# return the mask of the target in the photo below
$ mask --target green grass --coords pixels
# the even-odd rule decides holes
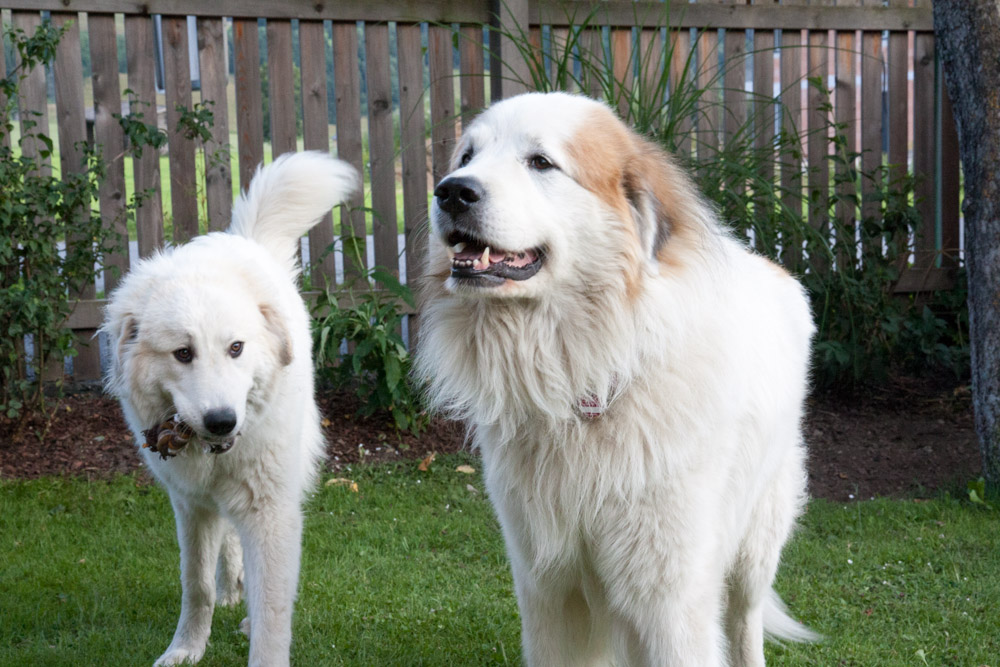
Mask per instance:
[[[418,472],[414,462],[365,466],[339,474],[358,482],[357,494],[344,486],[320,487],[308,503],[302,575],[294,627],[293,663],[300,665],[463,665],[520,664],[519,622],[501,538],[479,474],[471,476],[454,471],[459,463],[480,467],[475,457],[441,456],[427,473]],[[997,665],[1000,654],[1000,513],[946,497],[929,501],[878,500],[844,505],[814,500],[786,554],[777,585],[796,616],[826,636],[825,642],[808,646],[768,646],[769,665]],[[0,496],[0,665],[150,665],[170,641],[179,608],[178,556],[170,508],[164,491],[126,476],[109,482],[56,479],[2,482]],[[248,641],[235,630],[245,610],[217,609],[210,646],[201,665],[245,665]]]

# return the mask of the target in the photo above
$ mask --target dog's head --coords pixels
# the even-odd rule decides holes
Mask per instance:
[[[228,449],[247,422],[248,415],[266,399],[275,373],[292,362],[292,345],[278,307],[257,280],[233,255],[239,256],[237,245],[251,245],[230,235],[213,235],[145,261],[131,271],[111,297],[102,329],[111,337],[112,361],[108,374],[108,389],[121,400],[134,429],[147,429],[174,415],[193,429],[199,440],[217,451]],[[210,252],[206,246],[220,244],[219,252]]]
[[[605,288],[610,276],[634,297],[644,271],[660,272],[678,261],[677,249],[698,235],[695,229],[708,214],[686,175],[663,152],[628,129],[607,106],[588,98],[564,93],[531,93],[502,101],[481,114],[465,132],[454,153],[451,172],[435,187],[431,218],[434,240],[430,248],[429,275],[442,279],[445,289],[454,293],[504,297],[535,297],[559,289]]]

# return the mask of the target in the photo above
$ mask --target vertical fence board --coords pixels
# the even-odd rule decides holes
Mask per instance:
[[[855,31],[839,31],[836,35],[835,74],[835,105],[834,120],[841,128],[837,131],[843,133],[845,144],[837,150],[847,154],[840,157],[845,158],[857,151],[856,126],[857,99],[855,78],[856,36]],[[838,159],[836,163],[837,192],[839,199],[836,206],[835,215],[838,224],[836,228],[837,263],[839,268],[853,265],[855,252],[855,224],[856,210],[851,198],[857,193],[853,182],[849,180],[849,165]],[[860,4],[858,0],[840,0],[840,5]]]
[[[754,144],[758,151],[772,156],[775,137],[775,104],[774,89],[775,31],[756,29],[753,38],[753,117],[754,125],[752,129]],[[768,254],[775,251],[776,238],[763,238],[759,234],[756,239],[756,249]],[[773,184],[774,178],[774,160],[762,155],[762,177]],[[760,210],[769,200],[767,193],[763,193],[757,200],[756,218],[762,222],[770,217],[771,211]]]
[[[958,138],[951,103],[942,76],[937,80],[941,97],[941,172],[940,195],[941,225],[941,263],[943,267],[952,268],[958,265],[960,242],[960,160]]]
[[[722,129],[727,143],[747,139],[739,136],[746,131],[747,111],[745,88],[746,76],[746,30],[726,29],[723,36],[724,68],[722,76],[724,112]],[[735,194],[742,196],[747,186],[742,180],[729,184]]]
[[[665,90],[664,63],[664,49],[661,37],[660,30],[648,29],[642,29],[639,34],[638,56],[639,72],[639,80],[635,90],[639,108],[644,109],[658,110],[663,106]]]
[[[397,24],[397,39],[401,145],[403,198],[406,253],[406,281],[412,284],[423,268],[427,229],[428,186],[424,91],[423,84],[423,57],[421,41],[421,29],[419,24]]]
[[[908,34],[903,31],[894,31],[889,33],[888,52],[888,140],[888,164],[899,166],[892,176],[899,178],[908,171],[909,114],[908,95],[909,89]],[[890,7],[908,7],[911,0],[889,0]]]
[[[301,88],[303,127],[303,145],[306,150],[316,150],[329,153],[330,149],[326,63],[326,34],[323,21],[300,21],[299,28]],[[336,281],[335,254],[325,252],[334,242],[335,237],[332,214],[327,214],[322,221],[311,229],[308,234],[311,280],[313,288],[323,289],[327,280],[332,286]]]
[[[24,138],[29,123],[33,123],[46,135],[50,135],[46,94],[46,84],[45,67],[37,66],[30,70],[19,86],[18,104],[21,134]],[[22,30],[26,36],[31,36],[41,24],[41,15],[36,11],[16,11],[12,11],[12,25]],[[36,158],[45,147],[40,142],[24,140],[20,145],[25,156]],[[44,176],[50,173],[49,159],[44,157],[41,161],[41,172]]]
[[[560,26],[552,26],[550,35],[551,73],[551,80],[556,83],[562,78],[562,84],[557,88],[568,90],[577,90],[573,83],[573,73],[574,57],[569,28]]]
[[[296,150],[297,124],[294,88],[294,75],[292,45],[292,28],[290,20],[268,19],[266,29],[268,69],[268,83],[270,122],[269,126],[273,157]]]
[[[801,126],[802,97],[800,83],[803,75],[801,58],[802,34],[800,30],[782,30],[780,38],[780,82],[782,113],[782,131],[793,137],[803,130]],[[782,202],[788,209],[797,213],[801,212],[803,203],[801,145],[787,148],[780,157],[781,173]],[[783,264],[796,270],[801,261],[803,239],[793,231],[782,236],[782,252]],[[785,4],[803,4],[803,0],[785,0]]]
[[[360,93],[360,71],[358,59],[358,35],[356,22],[334,22],[332,35],[336,90],[337,147],[339,158],[353,165],[359,174],[363,173],[362,139],[360,113],[361,98]],[[359,191],[348,203],[341,213],[345,279],[357,274],[367,265],[366,242],[366,227],[363,195]]]
[[[452,64],[453,60],[451,32],[448,28],[437,26],[428,26],[428,45],[430,76],[430,97],[431,105],[432,171],[433,181],[436,185],[447,173],[449,163],[456,137]]]
[[[55,92],[56,111],[59,139],[61,174],[65,177],[71,174],[82,174],[86,168],[82,147],[86,141],[86,129],[84,112],[82,59],[80,39],[79,16],[75,13],[53,13],[51,17],[53,26],[67,29],[58,45],[52,67]],[[74,331],[74,343],[77,353],[73,361],[73,373],[75,381],[87,381],[99,379],[101,375],[99,346],[94,336],[96,329],[83,329]],[[91,280],[77,292],[70,296],[82,299],[93,299],[96,292],[94,282]],[[46,370],[46,379],[61,378],[63,373],[62,358],[52,360],[52,368]],[[91,243],[89,238],[69,233],[65,243]],[[89,210],[79,210],[80,217],[90,214]]]
[[[917,209],[921,217],[921,223],[915,243],[914,266],[919,269],[933,266],[936,259],[935,170],[936,130],[935,107],[935,58],[933,33],[917,33],[914,42],[914,140],[913,144],[914,156],[913,172],[916,179],[914,191]],[[929,6],[929,1],[917,0],[917,6]]]
[[[192,105],[191,79],[187,23],[186,16],[164,16],[162,20],[165,93],[168,140],[170,184],[174,242],[180,243],[198,235],[197,183],[193,175],[197,173],[194,141],[186,137],[178,125],[181,117],[180,107],[190,110]]]
[[[863,31],[862,36],[861,87],[861,156],[862,170],[865,174],[874,174],[882,164],[883,105],[882,90],[883,63],[882,36],[881,31]],[[862,181],[862,218],[870,218],[878,216],[877,189],[882,187],[882,183],[877,183],[866,177]],[[880,0],[865,0],[865,4],[881,4]]]
[[[687,95],[687,91],[693,83],[691,77],[695,74],[694,69],[696,62],[691,53],[691,33],[689,29],[684,28],[670,31],[667,37],[669,44],[669,95],[673,98],[679,98]],[[675,120],[674,136],[677,137],[677,151],[686,163],[692,159],[693,136],[692,109],[681,108],[675,103],[670,104],[676,113],[680,113],[681,117]]]
[[[120,125],[113,115],[122,113],[122,107],[114,14],[89,14],[88,23],[94,105],[94,142],[101,152],[107,174],[100,184],[99,193],[100,211],[106,226],[110,227],[120,236],[120,247],[114,252],[104,254],[104,284],[106,292],[110,292],[129,268],[129,243],[125,204],[124,136]]]
[[[389,29],[386,23],[367,23],[365,27],[365,40],[370,171],[372,206],[372,220],[375,264],[387,268],[398,276],[398,231],[397,223],[393,107],[389,47]]]
[[[830,101],[827,93],[828,47],[828,33],[824,30],[812,30],[808,36],[808,77],[820,79],[818,87],[810,83],[807,92],[808,106],[807,117],[808,133],[807,144],[809,171],[808,186],[810,203],[809,210],[809,222],[816,234],[826,239],[829,235],[829,162],[827,158],[829,148],[828,133],[828,116],[821,106]],[[825,270],[830,265],[825,253],[826,243],[816,237],[812,243],[806,242],[810,253],[810,265],[817,270]],[[813,4],[828,4],[829,0],[813,0]]]
[[[4,31],[0,30],[0,75],[5,76],[7,75],[7,69],[5,55],[5,42]],[[0,146],[9,147],[10,145],[10,138],[9,133],[5,132],[0,139]],[[0,108],[6,108],[7,97],[0,92]],[[8,118],[3,118],[5,122]]]
[[[226,64],[224,24],[222,18],[198,18],[197,29],[202,103],[210,102],[213,115],[210,140],[205,142],[204,149],[206,157],[205,180],[205,195],[209,230],[222,230],[229,224],[233,197],[231,168],[227,86],[228,80],[228,69]]]
[[[633,86],[633,79],[632,38],[631,29],[625,28],[613,28],[610,32],[610,65],[608,70],[613,78],[611,90],[620,116],[624,119],[630,118],[631,101]]]
[[[236,92],[236,120],[238,141],[239,171],[239,182],[241,189],[246,189],[257,166],[264,161],[262,103],[258,27],[258,21],[254,19],[233,19],[234,65]]]
[[[603,65],[605,61],[603,39],[603,30],[601,26],[594,24],[589,24],[582,32],[580,42],[580,58],[582,70],[583,85],[588,95],[597,99],[604,99],[604,88],[602,81],[605,75]]]
[[[158,110],[155,92],[153,61],[149,56],[153,49],[152,19],[147,16],[135,16],[125,15],[125,26],[128,85],[134,96],[130,104],[130,115],[135,116],[142,115],[142,121],[154,127],[158,125]],[[144,258],[152,254],[157,248],[162,247],[164,240],[164,230],[162,222],[162,200],[158,151],[148,147],[142,151],[142,156],[133,158],[134,190],[138,193],[147,193],[135,213],[139,256]]]
[[[703,91],[699,99],[697,117],[697,152],[700,159],[707,159],[714,155],[719,139],[722,125],[723,111],[719,94],[719,89],[721,84],[719,75],[718,30],[708,29],[699,33],[697,42],[698,64],[697,83]]]
[[[483,36],[482,27],[475,25],[464,25],[460,27],[459,40],[460,71],[461,75],[460,86],[460,109],[463,126],[471,121],[476,114],[485,106],[485,82],[484,75]],[[398,49],[398,28],[397,30],[397,51]],[[400,80],[402,86],[402,74]]]

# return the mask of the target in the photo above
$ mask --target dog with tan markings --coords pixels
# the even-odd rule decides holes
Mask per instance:
[[[780,267],[754,254],[722,228],[687,176],[668,155],[630,130],[602,103],[566,93],[529,94],[499,102],[470,123],[456,149],[450,172],[435,189],[416,369],[435,408],[465,421],[483,457],[486,486],[502,526],[521,614],[524,658],[530,666],[630,665],[762,666],[764,634],[800,642],[816,636],[789,616],[772,587],[782,549],[806,500],[805,450],[801,430],[813,323],[802,287]]]
[[[292,613],[299,571],[302,525],[300,505],[314,478],[325,449],[314,393],[310,316],[296,288],[299,238],[358,186],[354,169],[321,153],[307,152],[280,157],[258,171],[245,194],[236,202],[228,231],[211,233],[137,263],[111,296],[102,330],[110,335],[114,352],[106,387],[118,398],[149,471],[167,488],[175,515],[180,552],[182,592],[181,613],[171,644],[154,665],[194,664],[203,656],[209,636],[214,604],[236,604],[245,590],[248,603],[249,665],[273,667],[289,664]]]

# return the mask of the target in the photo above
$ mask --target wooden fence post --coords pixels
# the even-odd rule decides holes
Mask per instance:
[[[527,91],[531,81],[528,63],[517,46],[517,42],[521,42],[521,49],[527,48],[529,25],[528,0],[490,0],[491,31],[489,35],[490,61],[491,99],[497,100],[516,95]]]

